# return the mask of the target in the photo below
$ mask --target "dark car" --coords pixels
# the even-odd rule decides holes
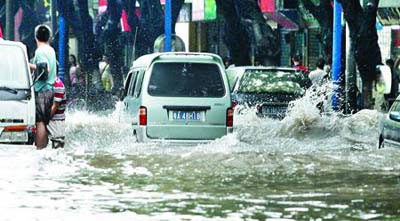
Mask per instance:
[[[380,134],[378,144],[378,148],[382,148],[386,146],[389,146],[400,147],[400,97],[399,95],[392,105],[388,113],[383,122],[383,127]]]
[[[300,97],[304,94],[306,86],[309,84],[309,79],[301,72],[293,68],[252,66],[246,66],[244,67],[231,67],[226,70],[231,91],[232,97],[232,101],[234,105],[242,105],[246,107],[256,107],[258,116],[282,119],[285,115],[290,101],[292,101]]]

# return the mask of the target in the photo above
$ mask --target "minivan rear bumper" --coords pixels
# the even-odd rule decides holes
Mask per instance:
[[[10,125],[6,126],[2,125],[4,126],[0,126],[0,144],[27,144],[32,145],[34,142],[34,138],[36,133],[36,129],[34,125]]]
[[[180,139],[160,138],[154,138],[147,135],[147,126],[139,126],[136,130],[136,134],[137,142],[159,142],[178,143],[187,143],[192,144],[207,143],[215,140],[216,139],[220,138],[228,134],[233,133],[233,127],[226,127],[226,132],[223,136],[211,139]]]

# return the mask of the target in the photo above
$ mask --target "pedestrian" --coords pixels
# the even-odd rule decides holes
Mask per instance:
[[[110,66],[108,57],[104,55],[103,58],[103,60],[99,65],[100,72],[103,89],[107,92],[111,92],[113,88],[114,84]]]
[[[48,133],[46,128],[51,118],[51,109],[53,101],[53,87],[55,82],[57,69],[56,64],[57,63],[54,49],[50,46],[49,42],[51,35],[51,29],[46,25],[38,25],[34,31],[37,48],[34,55],[33,62],[30,66],[34,71],[35,75],[34,86],[36,101],[36,127],[37,131],[36,133],[35,142],[37,149],[42,149],[46,147],[48,143]],[[41,71],[41,73],[37,72]]]
[[[309,77],[313,84],[314,85],[321,85],[329,78],[328,74],[324,69],[326,61],[322,58],[319,58],[316,65],[316,69],[310,72]]]
[[[308,76],[308,69],[306,66],[302,65],[301,56],[301,55],[297,53],[297,54],[293,56],[292,60],[293,64],[293,68],[301,72],[302,73],[300,83],[301,81],[301,87],[303,87],[305,89],[309,88],[312,84],[312,83]]]
[[[303,72],[303,74],[307,75],[308,73],[308,68],[302,64],[301,57],[301,55],[299,54],[297,54],[293,56],[292,60],[293,64],[293,68],[297,69],[298,70]]]
[[[373,93],[374,105],[374,109],[383,112],[381,111],[385,111],[387,108],[387,101],[385,98],[385,81],[383,75],[380,70],[377,70],[376,78],[374,81]]]
[[[322,58],[318,58],[316,66],[316,69],[310,72],[309,76],[308,76],[312,83],[312,88],[315,92],[316,97],[317,95],[317,100],[321,100],[317,103],[316,107],[320,110],[321,113],[324,109],[324,104],[327,102],[328,98],[328,93],[327,88],[325,84],[329,80],[329,76],[327,72],[324,69],[326,61]]]
[[[4,39],[3,38],[2,28],[0,24],[0,40]]]
[[[53,104],[51,108],[51,119],[47,127],[50,134],[50,139],[52,142],[52,148],[57,149],[55,148],[60,148],[64,147],[65,141],[65,121],[66,99],[66,95],[65,88],[64,84],[59,77],[57,77],[54,86],[53,91],[54,89],[54,95]]]
[[[81,89],[81,87],[79,77],[80,74],[79,73],[80,70],[77,64],[77,60],[75,55],[71,54],[69,57],[69,62],[70,66],[69,73],[71,85],[71,98],[75,99],[79,97]]]

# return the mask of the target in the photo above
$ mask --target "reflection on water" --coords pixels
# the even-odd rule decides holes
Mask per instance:
[[[302,106],[298,103],[287,117],[281,121],[257,118],[253,109],[236,117],[235,133],[208,144],[193,146],[163,144],[138,144],[132,136],[129,124],[119,121],[119,111],[109,114],[90,113],[83,111],[69,112],[67,116],[67,146],[62,150],[34,151],[32,147],[0,146],[0,204],[2,220],[118,220],[370,220],[400,220],[400,161],[400,150],[394,149],[376,150],[375,145],[381,115],[374,111],[363,111],[349,117],[333,114],[321,115],[302,102]]]

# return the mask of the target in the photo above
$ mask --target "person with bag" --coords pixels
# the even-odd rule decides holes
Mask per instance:
[[[111,92],[113,88],[114,84],[110,66],[108,57],[107,56],[103,56],[103,60],[99,65],[101,79],[103,87],[106,92]]]
[[[48,143],[48,132],[46,128],[51,118],[51,109],[53,102],[53,87],[56,79],[57,65],[56,55],[54,49],[50,45],[49,41],[51,36],[51,29],[46,25],[38,25],[34,30],[37,47],[33,60],[33,64],[30,64],[31,69],[34,70],[34,81],[33,85],[36,99],[36,125],[37,133],[36,131],[35,144],[38,150],[46,147]]]

